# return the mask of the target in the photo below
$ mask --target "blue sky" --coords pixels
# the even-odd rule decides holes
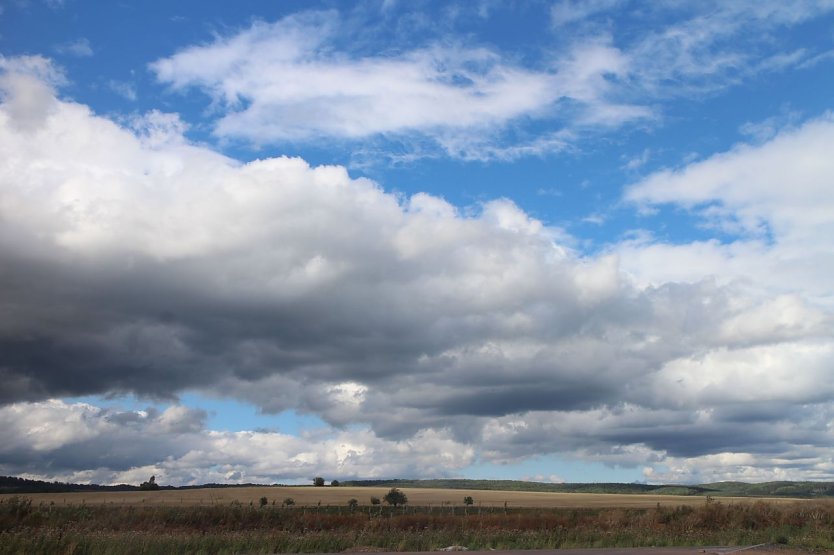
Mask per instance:
[[[511,2],[106,2],[19,0],[0,4],[0,419],[0,473],[73,481],[138,482],[155,473],[164,482],[303,482],[311,478],[462,477],[582,481],[703,482],[721,480],[832,479],[834,325],[833,162],[834,2],[633,2],[626,0]]]

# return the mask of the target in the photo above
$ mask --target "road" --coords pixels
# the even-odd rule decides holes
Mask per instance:
[[[764,544],[752,546],[713,547],[660,547],[638,548],[598,548],[576,549],[532,550],[482,551],[466,551],[467,555],[727,555],[736,553],[740,555],[806,555],[810,552],[783,546]],[[396,555],[426,555],[427,552],[397,552]],[[391,552],[385,553],[380,553],[368,551],[356,551],[368,555],[392,555]],[[452,547],[437,551],[464,551]]]

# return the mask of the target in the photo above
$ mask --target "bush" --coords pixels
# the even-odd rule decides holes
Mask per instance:
[[[358,506],[358,500],[354,498],[352,498],[348,500],[347,504],[351,511],[355,511]]]
[[[370,499],[370,503],[373,505],[380,505],[381,502],[379,498],[374,496],[371,496]]]
[[[387,494],[383,498],[386,503],[395,507],[399,505],[403,505],[407,503],[407,498],[406,494],[401,491],[397,488],[391,488]]]
[[[473,497],[469,496],[465,496],[463,500],[464,505],[470,506],[474,504],[474,502]]]
[[[264,496],[259,499],[259,505],[262,507],[266,506],[268,504],[268,500],[267,497]]]
[[[289,507],[294,505],[295,503],[294,499],[290,497],[288,497],[284,499],[283,504],[284,506]]]

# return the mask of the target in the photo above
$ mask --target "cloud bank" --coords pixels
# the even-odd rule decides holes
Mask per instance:
[[[834,125],[827,116],[756,146],[742,146],[699,163],[649,176],[629,189],[628,200],[648,205],[674,203],[720,225],[740,225],[747,235],[739,243],[673,246],[631,242],[598,256],[579,255],[565,232],[544,225],[504,198],[462,210],[431,194],[396,197],[368,179],[353,179],[342,166],[311,166],[300,158],[276,157],[242,163],[184,139],[185,124],[174,114],[151,112],[121,125],[55,95],[56,72],[45,59],[4,60],[0,114],[0,392],[4,472],[67,477],[114,481],[144,479],[149,471],[180,482],[295,479],[321,467],[336,476],[431,475],[451,473],[475,461],[506,462],[545,452],[645,468],[649,478],[673,481],[746,477],[830,477],[832,330],[830,287],[824,277],[831,259],[830,242],[805,243],[807,232],[825,233],[832,200],[822,191],[834,175],[826,150]],[[289,409],[318,415],[333,428],[319,435],[299,439],[272,432],[225,433],[205,429],[203,413],[177,406],[160,413],[115,411],[47,399],[79,395],[128,393],[170,399],[191,390],[241,399],[272,413]],[[757,264],[789,265],[801,257],[824,264],[763,276],[748,273]],[[655,249],[678,260],[668,280]],[[706,252],[736,273],[708,272]],[[200,460],[213,461],[204,470],[193,470]]]

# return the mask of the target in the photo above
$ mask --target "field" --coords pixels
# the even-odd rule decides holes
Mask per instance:
[[[773,544],[793,548],[834,549],[834,501],[771,500],[637,495],[570,494],[402,488],[409,498],[407,507],[370,506],[370,496],[383,497],[387,488],[256,487],[142,492],[103,492],[6,496],[0,499],[0,554],[13,553],[111,554],[138,553],[314,553],[354,551],[429,551],[456,545],[478,550],[541,549],[589,547],[657,547]],[[463,506],[463,496],[473,496],[473,506]],[[281,505],[290,496],[296,503],[289,508]],[[347,502],[354,497],[361,505],[352,509]]]
[[[274,501],[279,505],[288,497],[293,499],[296,506],[346,506],[349,499],[354,498],[362,505],[369,505],[371,496],[382,498],[389,489],[380,487],[337,487],[282,486],[278,487],[208,488],[185,490],[166,490],[147,492],[93,492],[24,494],[36,504],[70,505],[74,504],[135,506],[139,505],[192,506],[227,505],[235,501],[246,505],[257,502],[265,496],[270,504]],[[495,507],[530,508],[647,508],[660,506],[700,506],[705,502],[703,497],[641,494],[597,494],[448,489],[434,488],[400,488],[407,494],[410,505],[425,507],[461,506],[464,496],[472,496],[476,506]],[[794,503],[795,499],[779,498],[715,497],[723,503],[742,504],[762,500],[777,504]],[[0,500],[11,497],[11,495],[0,495]]]

